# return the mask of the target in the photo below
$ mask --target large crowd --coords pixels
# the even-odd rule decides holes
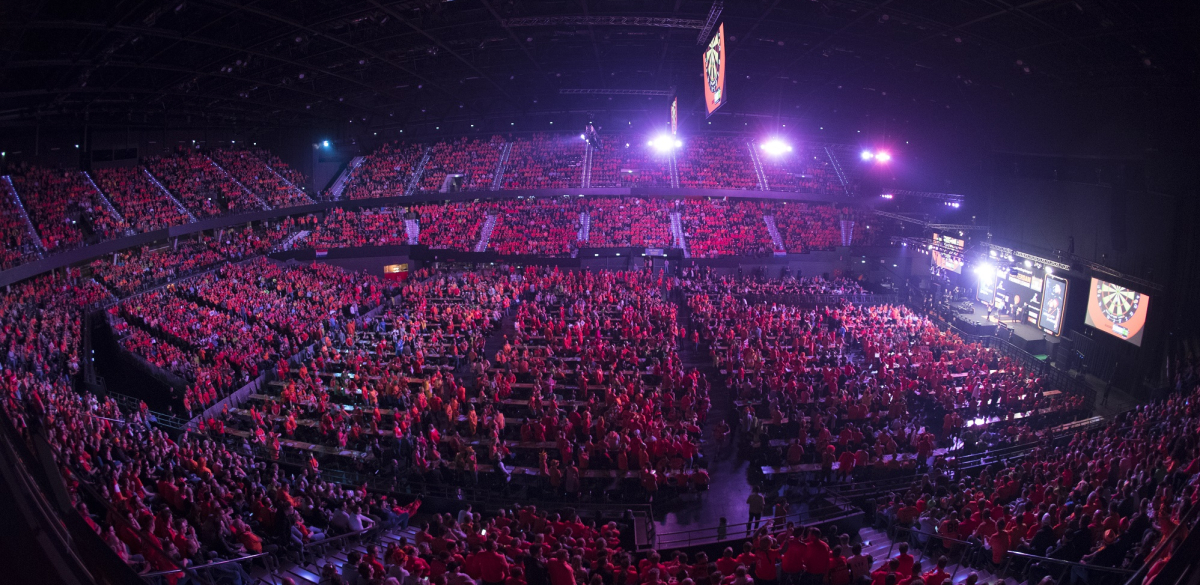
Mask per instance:
[[[230,176],[220,170],[212,160],[201,152],[189,149],[181,149],[169,155],[149,157],[144,161],[150,173],[199,219],[224,214],[259,210],[263,208],[263,202],[254,195],[230,180]]]
[[[163,191],[147,177],[144,167],[116,167],[96,169],[94,173],[99,186],[126,220],[136,230],[145,232],[190,222],[188,215],[176,206],[168,194]]]
[[[497,218],[489,239],[489,249],[505,255],[518,254],[533,254],[541,256],[568,256],[577,246],[580,229],[580,213],[587,209],[586,203],[577,198],[566,197],[497,201]]]
[[[220,215],[312,203],[303,188],[308,178],[264,149],[229,148],[204,151],[182,147],[169,155],[146,157],[142,166],[97,168],[87,173],[17,165],[9,184],[0,185],[0,232],[4,237],[0,268],[8,268],[37,257],[42,249],[53,252],[130,234],[166,228]],[[587,143],[574,136],[540,134],[518,138],[496,135],[486,140],[465,138],[424,144],[393,142],[382,145],[350,169],[340,198],[351,200],[400,196],[407,191],[440,191],[450,175],[460,175],[449,190],[489,190],[497,184],[497,169],[503,174],[500,189],[561,189],[581,186]],[[581,241],[568,234],[581,220],[574,210],[551,209],[541,203],[501,213],[496,203],[462,203],[446,211],[425,207],[422,229],[446,233],[432,238],[437,247],[471,250],[478,241],[480,217],[497,214],[500,240],[490,247],[503,253],[565,255],[580,247],[669,247],[672,239],[658,220],[670,216],[663,203],[624,205],[608,198],[568,203],[598,217],[596,237]],[[670,187],[672,155],[678,158],[681,187],[756,189],[758,185],[747,144],[733,136],[695,137],[674,155],[659,152],[630,136],[611,136],[591,150],[591,187]],[[705,203],[692,203],[699,257],[761,253],[774,248],[795,253],[833,248],[843,240],[842,219],[855,219],[855,212],[822,205],[729,202],[729,220],[746,225],[727,229],[704,225],[721,210]],[[839,192],[827,184],[832,176],[819,148],[779,158],[764,158],[764,172],[776,188],[824,194]],[[403,243],[408,233],[386,220],[390,210],[333,212],[339,220],[363,218],[375,226],[328,225],[318,239],[322,248]],[[543,238],[506,238],[517,215],[546,227]],[[775,213],[783,246],[769,246],[753,215]],[[860,218],[845,236],[857,244],[877,239]],[[21,201],[38,237],[34,240],[23,223],[17,201]],[[433,225],[444,216],[467,225]],[[612,213],[614,209],[631,211],[630,217]]]
[[[21,214],[16,194],[8,180],[0,177],[0,234],[3,246],[0,250],[0,269],[8,269],[38,256],[36,236],[30,234],[29,228]]]
[[[753,256],[769,255],[774,247],[770,234],[763,218],[767,203],[754,201],[716,201],[705,198],[687,199],[682,209],[681,219],[689,253],[693,258],[708,258],[726,255]]]
[[[295,185],[290,183],[274,172],[267,164],[251,151],[242,149],[214,149],[209,154],[212,160],[258,198],[274,209],[312,203],[311,199]]]
[[[137,247],[92,261],[89,265],[95,278],[119,296],[123,297],[212,266],[227,260],[236,260],[266,252],[276,247],[302,220],[289,218],[279,222],[221,230],[216,233],[201,233],[192,238],[180,238],[167,243]]]
[[[819,464],[822,477],[829,479],[837,462],[838,478],[858,477],[866,465],[913,469],[930,463],[937,448],[955,446],[968,451],[1031,440],[1039,430],[1073,418],[1086,410],[1085,397],[1054,388],[1010,358],[993,349],[965,341],[903,306],[833,306],[806,308],[763,301],[747,302],[746,296],[787,289],[824,294],[861,292],[854,283],[815,279],[745,284],[700,273],[684,286],[698,340],[707,340],[712,361],[725,375],[737,401],[742,436],[761,454],[763,447],[776,447],[769,463],[786,465]]]
[[[814,146],[800,146],[796,150],[775,154],[760,151],[759,158],[762,164],[762,170],[769,191],[788,191],[826,195],[842,194],[844,190],[832,166],[828,155],[822,148]]]
[[[624,247],[642,247],[666,249],[672,247],[673,243],[669,217],[672,202],[662,199],[618,198],[592,198],[588,200],[589,228],[588,240],[580,243],[581,247],[603,248]]]
[[[565,272],[557,269],[500,267],[468,271],[419,270],[400,288],[324,265],[288,267],[258,258],[122,301],[113,311],[124,318],[124,347],[194,383],[192,413],[222,394],[216,387],[268,370],[276,380],[249,405],[200,422],[199,430],[172,436],[150,426],[146,414],[76,390],[83,311],[113,299],[105,288],[73,271],[17,283],[2,301],[0,405],[18,434],[44,433],[77,509],[120,558],[139,570],[171,571],[221,558],[291,550],[328,536],[362,529],[405,527],[420,511],[420,501],[328,482],[322,470],[346,457],[349,469],[452,485],[483,483],[499,490],[523,477],[546,499],[640,499],[706,488],[709,478],[699,441],[709,410],[709,378],[682,367],[680,345],[707,346],[739,403],[738,425],[744,440],[780,465],[813,464],[832,477],[854,477],[863,466],[927,467],[930,473],[880,502],[876,514],[898,537],[971,566],[994,569],[1014,550],[1099,567],[1134,567],[1179,524],[1200,498],[1200,445],[1193,431],[1200,420],[1195,372],[1188,363],[1177,367],[1181,393],[1118,416],[1102,430],[1078,434],[1066,448],[1045,449],[952,481],[937,452],[1029,441],[1058,416],[1081,408],[1079,397],[1059,393],[1000,353],[961,340],[904,307],[839,305],[808,309],[745,301],[746,295],[862,293],[857,283],[843,279],[739,279],[690,270],[677,280],[649,272]],[[432,516],[418,522],[417,538],[322,569],[330,582],[384,583],[388,577],[460,584],[628,585],[794,581],[943,583],[947,563],[917,569],[905,543],[896,557],[876,563],[850,547],[852,537],[774,524],[712,562],[705,556],[634,554],[626,528],[524,508],[487,515]],[[680,323],[672,291],[683,293],[693,320]],[[1018,567],[1033,579],[1054,571],[1040,562]],[[509,314],[513,323],[496,346],[487,342]],[[718,421],[712,441],[726,442],[728,427]],[[298,470],[284,452],[309,456]],[[232,579],[241,576],[237,565],[222,565]]]
[[[687,140],[678,159],[679,187],[688,188],[750,190],[758,189],[759,185],[749,145],[744,137],[726,136],[694,136]]]
[[[580,187],[582,179],[583,165],[586,143],[577,136],[538,134],[513,143],[503,178],[505,189],[556,189]]]
[[[398,142],[391,142],[383,145],[374,152],[364,157],[360,164],[351,170],[340,198],[352,200],[402,196],[425,151],[425,146]]]
[[[328,481],[326,470],[433,486],[483,485],[502,494],[520,482],[534,498],[590,502],[647,501],[707,489],[710,479],[701,437],[721,447],[735,431],[753,460],[778,473],[804,473],[820,482],[851,481],[879,469],[928,472],[870,510],[904,543],[897,556],[878,564],[851,546],[851,537],[773,523],[748,539],[741,555],[633,553],[627,528],[525,507],[486,516],[470,512],[422,521],[415,538],[323,570],[328,582],[458,585],[752,585],[754,581],[943,585],[947,561],[923,569],[908,553],[910,544],[989,571],[1007,564],[1032,582],[1059,569],[1009,555],[1015,551],[1072,563],[1070,583],[1088,582],[1089,568],[1139,567],[1200,501],[1200,398],[1196,359],[1178,359],[1170,366],[1176,394],[1119,415],[1100,430],[1080,432],[1065,447],[1049,448],[1052,427],[1088,411],[1085,397],[1054,386],[1002,351],[963,339],[903,305],[836,303],[812,308],[774,300],[807,295],[867,295],[852,278],[742,278],[689,269],[676,278],[649,271],[581,272],[541,267],[417,269],[403,286],[322,264],[285,265],[260,257],[302,226],[316,248],[404,243],[411,219],[419,222],[419,242],[434,248],[473,249],[488,215],[496,217],[488,247],[502,254],[566,255],[583,246],[669,246],[671,211],[679,211],[693,257],[766,254],[774,248],[763,217],[773,216],[787,252],[870,243],[875,236],[855,212],[830,206],[702,199],[541,198],[348,211],[199,235],[158,249],[144,248],[15,284],[0,303],[0,406],[18,435],[44,434],[77,510],[122,560],[141,571],[170,571],[219,558],[294,549],[332,534],[406,526],[420,511],[421,501]],[[105,305],[121,348],[182,382],[181,411],[192,418],[262,373],[270,381],[247,403],[197,418],[198,428],[171,436],[151,425],[148,414],[78,390],[85,311]],[[25,169],[12,179],[47,250],[124,232],[84,173]],[[225,190],[211,160],[190,151],[146,163],[200,217],[257,205],[241,189]],[[541,137],[514,145],[509,189],[579,181],[577,142]],[[178,211],[138,169],[97,173],[99,183],[136,229],[155,229],[180,220]],[[397,145],[367,158],[346,193],[350,199],[395,194],[424,150]],[[464,174],[464,188],[486,188],[501,148],[496,138],[430,153],[437,174]],[[233,151],[212,156],[273,207],[299,202],[267,158]],[[736,169],[714,175],[680,163],[689,184],[747,188],[735,147],[702,140],[686,151]],[[955,475],[952,457],[1017,444],[1044,445],[970,475]],[[29,252],[15,200],[1,213],[7,267]],[[732,393],[737,416],[709,426],[710,384],[725,384]],[[684,367],[680,351],[707,352],[720,379]],[[823,188],[774,169],[766,176],[803,190]],[[220,569],[237,583],[243,570],[233,563]],[[691,320],[679,320],[679,297]]]
[[[669,154],[659,152],[647,146],[642,140],[626,136],[605,137],[599,147],[593,153],[591,165],[590,187],[595,188],[647,187],[668,188],[672,185],[669,163]]]
[[[409,239],[410,227],[419,231],[417,243],[433,248],[474,251],[479,243],[487,216],[496,218],[486,249],[505,255],[569,256],[580,248],[642,247],[666,249],[674,246],[670,216],[679,211],[686,243],[692,258],[768,255],[775,251],[800,252],[831,249],[842,244],[842,217],[854,222],[852,243],[860,245],[873,241],[874,235],[852,211],[824,205],[743,200],[719,200],[695,198],[677,200],[629,198],[560,196],[556,197],[445,203],[423,203],[404,208],[379,208],[354,211],[333,208],[303,244],[318,249],[405,244]],[[773,215],[784,248],[777,250],[764,217]],[[583,214],[587,214],[587,229],[583,229]]]
[[[462,175],[461,184],[454,190],[468,191],[491,190],[505,140],[499,136],[494,136],[488,141],[462,138],[452,141],[440,142],[431,147],[430,156],[421,175],[420,191],[439,191],[443,189],[446,176],[453,174]]]
[[[40,236],[43,248],[49,251],[83,246],[86,240],[112,239],[125,233],[129,226],[113,214],[101,201],[102,195],[83,171],[23,166],[11,176],[12,183],[23,203],[28,217]]]

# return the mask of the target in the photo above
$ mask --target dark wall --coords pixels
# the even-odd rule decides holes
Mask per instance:
[[[994,178],[988,205],[990,230],[994,238],[1003,243],[1031,246],[1048,251],[1068,249],[1070,238],[1074,237],[1074,253],[1139,278],[1162,277],[1169,270],[1168,261],[1175,231],[1175,198],[1161,194],[1109,185],[1047,180],[1003,174]]]

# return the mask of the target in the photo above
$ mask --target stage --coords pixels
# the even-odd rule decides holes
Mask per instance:
[[[998,315],[994,309],[989,320],[987,308],[982,302],[972,301],[956,301],[950,305],[956,316],[952,321],[954,325],[967,333],[981,335],[995,335],[1034,355],[1052,355],[1056,345],[1061,342],[1061,337],[1048,334],[1028,322],[1015,322],[1015,317],[1008,315]],[[965,312],[968,307],[971,312]]]

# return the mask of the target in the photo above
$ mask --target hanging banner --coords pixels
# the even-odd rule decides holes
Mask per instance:
[[[727,101],[726,86],[726,62],[725,37],[722,22],[719,26],[716,33],[709,42],[703,57],[705,88],[704,86],[706,105],[706,117],[711,115]]]
[[[670,121],[672,136],[677,135],[678,119],[678,97],[675,97],[672,102],[670,112]]]

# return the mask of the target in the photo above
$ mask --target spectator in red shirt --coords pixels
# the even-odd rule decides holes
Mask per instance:
[[[484,543],[484,551],[476,556],[476,562],[479,569],[483,585],[503,585],[510,575],[510,568],[507,559],[496,550],[496,543],[493,539]]]
[[[565,550],[561,550],[556,553],[555,558],[551,559],[547,563],[547,569],[549,576],[549,581],[550,585],[576,585],[574,570],[569,559],[569,553]]]
[[[944,570],[948,564],[948,558],[943,556],[938,559],[936,568],[933,570],[922,575],[922,579],[926,585],[940,585],[950,578],[950,574]]]
[[[809,579],[819,578],[824,579],[829,570],[830,562],[830,549],[827,543],[821,539],[821,531],[817,528],[812,528],[809,533],[808,540],[806,544],[806,553],[804,561],[805,570]]]

